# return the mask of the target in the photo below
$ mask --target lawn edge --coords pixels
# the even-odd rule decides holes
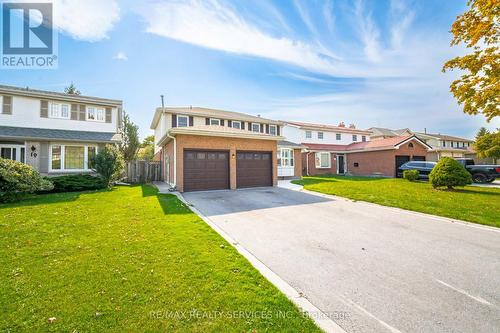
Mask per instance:
[[[419,216],[426,217],[437,220],[443,222],[456,224],[474,228],[497,232],[500,233],[500,227],[490,226],[474,222],[466,221],[443,216],[426,213],[397,207],[384,205],[362,200],[352,199],[346,197],[323,193],[322,192],[305,189],[303,185],[292,183],[293,184],[302,187],[300,188],[287,188],[295,191],[304,192],[312,195],[339,200],[354,202],[360,202],[364,204],[371,205],[397,211],[401,211],[415,215]]]
[[[222,237],[237,250],[239,254],[246,258],[254,268],[258,271],[271,283],[311,319],[322,330],[330,333],[347,333],[344,329],[327,316],[323,311],[318,308],[313,304],[298,291],[290,285],[256,257],[248,250],[231,237],[222,229],[214,223],[206,216],[193,206],[178,192],[168,192],[174,195],[185,204],[217,233]],[[158,193],[165,193],[161,191]]]

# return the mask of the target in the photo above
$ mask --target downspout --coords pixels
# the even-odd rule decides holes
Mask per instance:
[[[174,189],[175,190],[176,189],[177,177],[177,162],[176,155],[177,151],[176,146],[176,138],[170,135],[167,129],[167,137],[172,139],[173,141],[174,148],[173,157],[173,166],[174,170],[173,175],[173,184],[171,184],[173,190]],[[165,95],[161,95],[162,109],[162,114],[164,114],[165,113],[164,96]]]

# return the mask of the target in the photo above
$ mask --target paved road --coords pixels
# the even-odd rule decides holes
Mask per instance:
[[[282,188],[262,188],[246,190],[188,193],[184,195],[187,200],[292,286],[304,293],[307,298],[349,332],[500,332],[500,232],[481,227],[474,227],[409,212],[348,200],[327,198]]]

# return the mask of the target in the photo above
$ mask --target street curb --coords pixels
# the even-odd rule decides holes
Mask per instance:
[[[281,187],[293,191],[302,192],[321,197],[345,201],[365,204],[371,206],[375,206],[394,211],[408,213],[417,216],[425,217],[439,221],[449,223],[466,226],[477,229],[481,229],[487,231],[491,231],[495,232],[500,233],[500,228],[489,226],[461,220],[419,212],[396,207],[386,206],[366,201],[360,200],[351,199],[349,198],[312,191],[303,188],[295,188]]]
[[[242,255],[270,282],[275,286],[289,299],[313,320],[324,332],[331,333],[345,333],[347,332],[331,319],[322,311],[314,305],[311,302],[263,263],[249,251],[236,241],[195,207],[190,204],[179,192],[169,192],[169,194],[175,195],[214,230],[237,250]]]

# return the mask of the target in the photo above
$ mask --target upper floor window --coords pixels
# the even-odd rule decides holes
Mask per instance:
[[[310,131],[305,131],[305,137],[308,138],[312,138],[312,132]]]
[[[188,127],[189,125],[189,117],[184,115],[177,115],[177,127]]]
[[[105,120],[105,109],[103,108],[89,106],[86,110],[86,119],[92,121],[104,122]]]
[[[238,129],[241,129],[241,122],[239,121],[232,121],[231,123],[231,127]]]
[[[212,118],[210,120],[210,125],[215,125],[220,126],[220,119],[216,119]]]
[[[70,117],[70,105],[68,104],[60,103],[56,103],[52,102],[51,104],[50,102],[50,118],[56,118],[69,119]]]
[[[318,132],[317,135],[318,139],[323,139],[324,137],[324,133],[322,132]]]
[[[453,149],[454,145],[454,142],[452,140],[451,142],[451,146]]]
[[[446,147],[446,141],[443,140],[442,143],[442,147]]]
[[[341,140],[341,133],[336,133],[336,140]]]
[[[353,134],[355,135],[352,135],[352,141],[355,142],[357,141],[357,135]]]
[[[256,123],[252,123],[251,126],[252,131],[255,132],[260,132],[260,124]]]
[[[362,136],[362,142],[366,142],[366,136]]]
[[[273,135],[277,135],[277,129],[276,125],[269,125],[269,134]]]

